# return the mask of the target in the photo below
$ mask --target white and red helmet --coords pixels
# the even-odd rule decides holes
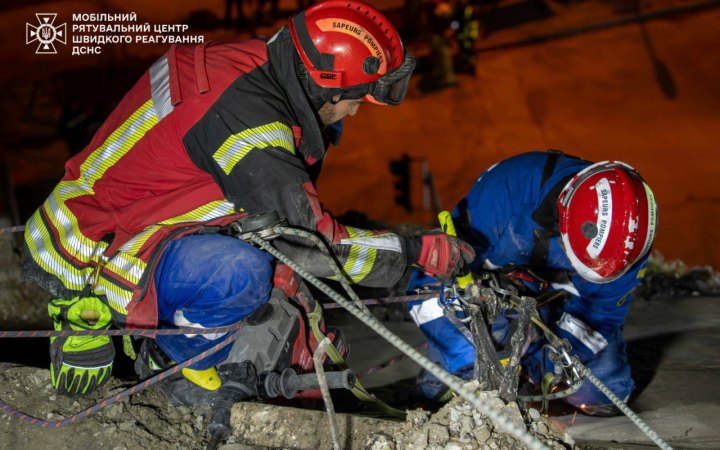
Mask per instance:
[[[605,161],[591,165],[580,172],[567,183],[558,198],[559,224],[565,251],[573,267],[582,278],[597,283],[607,283],[623,275],[630,267],[650,250],[654,239],[657,223],[657,206],[652,191],[637,172],[630,165],[617,161]]]

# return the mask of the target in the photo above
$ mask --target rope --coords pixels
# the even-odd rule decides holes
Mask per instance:
[[[139,336],[151,338],[161,335],[205,334],[224,334],[236,330],[241,324],[235,324],[233,325],[201,329],[203,328],[184,327],[169,329],[125,329],[105,330],[101,329],[95,330],[66,330],[56,331],[52,330],[6,331],[0,331],[0,338],[30,338],[53,337],[84,336]]]
[[[88,408],[65,419],[57,421],[48,421],[31,416],[0,400],[0,410],[11,416],[31,425],[54,429],[76,423],[104,408],[136,393],[146,389],[153,385],[202,360],[214,354],[223,348],[235,341],[238,335],[237,330],[241,327],[242,321],[235,324],[224,328],[236,331],[227,336],[222,341],[205,351],[142,382],[132,387],[110,397]]]
[[[18,226],[4,227],[0,228],[0,234],[8,234],[12,233],[23,232],[25,228],[25,226],[24,225],[20,225]]]
[[[409,356],[403,353],[386,361],[381,364],[371,367],[363,371],[356,373],[356,377],[360,379],[364,378],[374,373],[407,359]],[[414,348],[419,351],[424,351],[427,347],[427,342],[426,342]]]
[[[595,385],[600,392],[601,392],[609,399],[650,439],[660,448],[664,450],[672,450],[672,447],[668,444],[637,415],[631,410],[623,400],[618,397],[583,364],[576,360],[575,364],[581,376],[587,379]]]
[[[508,432],[531,449],[543,449],[547,448],[544,444],[530,435],[525,428],[520,427],[509,420],[504,414],[490,407],[473,391],[465,387],[461,381],[429,360],[385,327],[375,319],[370,317],[360,308],[337,293],[320,280],[296,264],[255,233],[251,233],[249,237],[254,243],[290,267],[297,273],[324,293],[341,305],[349,312],[358,319],[423,368],[432,374],[472,404],[479,411],[485,414],[500,428]],[[275,227],[275,231],[282,233],[282,227]],[[304,233],[311,234],[303,231],[301,236],[313,240],[308,236],[304,236]]]

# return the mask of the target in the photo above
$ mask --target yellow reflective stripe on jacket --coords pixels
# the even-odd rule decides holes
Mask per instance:
[[[185,222],[204,222],[221,217],[233,214],[235,213],[234,204],[226,200],[218,200],[201,206],[193,210],[171,218],[159,222],[159,225],[173,225]]]
[[[116,163],[152,128],[158,123],[154,110],[152,98],[150,99],[130,116],[127,120],[106,139],[104,143],[87,158],[80,167],[81,173],[81,178],[63,183],[72,184],[85,189],[91,189],[95,182],[102,177],[106,171]]]
[[[95,294],[105,295],[108,301],[109,306],[118,312],[123,315],[127,315],[127,306],[133,298],[133,291],[122,287],[108,279],[106,276],[101,275],[94,289]]]
[[[106,263],[105,268],[119,275],[126,280],[133,284],[137,284],[139,281],[146,267],[146,263],[140,259],[123,252],[118,252]]]
[[[93,186],[105,173],[111,167],[125,155],[158,121],[154,112],[152,100],[148,100],[105,140],[102,145],[92,152],[80,167],[80,174],[76,180],[60,181],[43,206],[51,224],[57,231],[58,237],[56,241],[48,226],[42,221],[41,212],[37,211],[29,223],[31,228],[25,235],[33,258],[43,269],[59,278],[68,290],[82,290],[91,272],[92,267],[77,268],[55,248],[54,244],[61,246],[69,254],[82,263],[88,264],[92,261],[96,262],[107,247],[107,243],[94,241],[83,234],[78,225],[78,220],[66,204],[68,200],[86,195],[94,195]],[[130,281],[137,280],[145,266],[132,266],[138,262],[122,259],[109,265],[118,275]]]
[[[355,284],[362,281],[369,273],[375,261],[377,253],[377,249],[359,245],[351,245],[350,255],[348,257],[343,266],[345,272]],[[373,236],[372,232],[352,227],[346,227],[350,238],[363,237]]]
[[[166,226],[174,225],[185,222],[204,222],[235,213],[234,204],[226,200],[214,201],[172,218],[165,219],[157,224],[148,227],[121,246],[120,250],[130,254],[136,254],[148,240],[159,230]]]
[[[65,204],[68,200],[85,195],[94,195],[93,189],[94,183],[104,175],[107,170],[123,156],[157,123],[157,119],[152,108],[152,100],[149,100],[126,120],[122,125],[109,136],[99,148],[92,152],[82,165],[78,179],[60,182],[46,202],[46,211],[53,225],[58,231],[61,245],[79,260],[86,263],[90,261],[93,255],[98,251],[97,247],[102,246],[101,251],[107,248],[107,244],[94,241],[83,235],[79,228],[77,219]]]
[[[86,284],[86,279],[90,272],[91,268],[79,269],[67,261],[55,248],[53,242],[53,237],[46,226],[42,221],[41,210],[37,210],[27,223],[25,234],[25,241],[35,262],[46,271],[61,279],[66,288],[73,290],[81,290]]]
[[[59,187],[56,187],[45,202],[44,207],[51,223],[56,230],[62,246],[77,259],[84,263],[88,263],[92,260],[98,261],[98,254],[102,254],[108,245],[103,242],[97,242],[90,239],[81,232],[78,225],[78,220],[64,203],[59,194]]]
[[[294,155],[295,151],[293,133],[290,127],[277,121],[272,123],[248,129],[236,134],[231,135],[220,147],[213,155],[213,158],[219,165],[228,176],[235,165],[251,151],[256,148],[278,147],[284,149]]]

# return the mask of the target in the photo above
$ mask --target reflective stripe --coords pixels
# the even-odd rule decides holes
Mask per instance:
[[[169,69],[167,56],[163,55],[149,68],[150,80],[150,88],[156,116],[160,121],[174,110],[171,99],[169,75]]]
[[[341,244],[346,245],[356,245],[400,253],[402,252],[402,248],[399,237],[397,235],[390,233],[381,235],[377,235],[366,237],[347,238],[341,240]]]
[[[97,261],[99,253],[101,255],[108,246],[106,243],[93,241],[82,234],[79,229],[76,218],[60,199],[57,187],[47,199],[45,207],[51,222],[57,231],[60,240],[66,249],[73,249],[72,254],[80,261],[87,263],[93,259]]]
[[[176,326],[181,327],[189,327],[201,329],[205,329],[208,328],[199,323],[191,322],[184,316],[184,312],[181,310],[176,310],[174,314],[173,321]],[[206,334],[201,334],[202,337],[208,340],[216,340],[226,335],[228,333],[208,333]],[[197,336],[197,334],[185,334],[186,337],[191,338]]]
[[[60,241],[66,251],[84,262],[88,262],[92,255],[97,253],[97,245],[102,246],[101,250],[108,248],[106,244],[94,241],[83,235],[78,226],[78,221],[64,202],[83,195],[94,195],[93,187],[95,182],[102,177],[107,170],[121,158],[157,123],[157,119],[152,112],[152,100],[149,100],[126,120],[98,149],[93,152],[81,166],[80,175],[76,180],[60,182],[46,202],[46,210],[53,225],[58,231]]]
[[[571,294],[575,296],[580,297],[580,293],[579,292],[575,286],[571,281],[569,281],[565,283],[551,283],[551,288],[558,290],[562,290]]]
[[[444,309],[439,305],[438,298],[430,298],[418,304],[413,305],[410,310],[410,314],[414,322],[419,326],[444,316]]]
[[[163,228],[157,225],[153,225],[148,227],[123,244],[120,248],[120,250],[130,254],[137,254],[144,244],[151,238],[154,233]]]
[[[345,272],[355,284],[361,281],[369,274],[377,255],[377,249],[359,245],[351,245],[350,253],[343,267]],[[352,227],[346,227],[347,231],[351,238],[364,237],[372,236],[372,232]]]
[[[598,353],[607,347],[608,343],[604,336],[591,328],[581,320],[567,313],[564,312],[557,324],[559,328],[569,333],[581,342],[595,354]]]
[[[85,272],[73,266],[61,255],[57,251],[53,245],[53,237],[42,221],[41,214],[41,210],[37,210],[28,222],[25,232],[25,241],[35,262],[46,271],[62,280],[65,287],[71,290],[81,290],[85,285],[86,275],[90,272],[90,268]]]
[[[284,124],[276,121],[272,123],[248,129],[236,134],[231,135],[212,156],[225,173],[229,175],[235,165],[251,151],[256,148],[278,147],[284,149],[294,155],[295,151],[293,135],[291,128]]]
[[[226,200],[214,201],[190,211],[174,217],[163,220],[157,225],[153,225],[148,227],[121,246],[120,250],[127,253],[134,254],[138,253],[141,248],[155,233],[164,227],[186,222],[206,222],[221,217],[236,213],[234,204]]]
[[[81,177],[76,180],[60,183],[66,185],[73,185],[90,191],[95,182],[112,166],[116,163],[153,127],[158,123],[157,118],[154,113],[153,101],[149,100],[136,111],[117,129],[113,132],[99,148],[93,152],[81,166]]]
[[[235,212],[234,204],[226,200],[222,200],[220,201],[214,201],[199,207],[193,210],[163,221],[159,222],[160,225],[172,225],[185,222],[204,222],[221,217],[236,213]]]
[[[132,299],[133,295],[133,291],[121,287],[104,276],[101,276],[94,290],[96,294],[105,295],[108,301],[109,306],[118,312],[123,315],[127,315],[127,310],[126,308]]]
[[[106,265],[106,268],[119,275],[126,280],[134,284],[138,283],[146,267],[146,263],[138,258],[129,255],[122,252],[119,252],[111,258]]]
[[[154,112],[152,99],[150,99],[124,121],[81,165],[79,177],[74,180],[60,182],[46,201],[41,210],[37,211],[28,223],[26,238],[32,258],[47,272],[59,278],[67,289],[79,291],[85,287],[87,278],[92,272],[91,262],[97,263],[108,245],[103,242],[97,242],[84,235],[78,225],[79,221],[66,204],[67,200],[87,195],[94,195],[93,185],[116,163],[158,122]],[[122,257],[113,261],[107,269],[132,282],[138,279],[144,269],[144,263],[136,259]],[[129,290],[116,287],[110,283],[105,286],[101,278],[100,283],[103,287],[108,299],[113,298],[111,305],[116,309],[122,304],[126,305],[133,293]],[[64,251],[88,266],[81,269],[76,267],[53,244],[61,246]],[[49,221],[47,225],[42,219],[42,210],[46,213]],[[57,231],[57,236],[51,231],[50,225]]]

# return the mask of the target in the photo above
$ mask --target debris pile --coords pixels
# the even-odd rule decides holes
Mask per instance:
[[[714,297],[720,296],[720,274],[711,267],[688,267],[684,262],[677,260],[667,260],[656,250],[651,256],[642,281],[635,292],[637,297],[647,300],[676,299],[695,296]]]
[[[51,430],[32,426],[8,415],[0,415],[0,439],[3,448],[54,448],[59,449],[82,448],[103,448],[117,450],[141,449],[146,450],[162,450],[170,448],[195,449],[204,449],[207,444],[205,431],[210,410],[206,408],[171,407],[159,391],[148,390],[109,406],[79,423]],[[49,370],[29,367],[14,367],[0,371],[0,399],[40,419],[51,421],[62,420],[89,407],[105,397],[117,393],[134,384],[134,380],[128,383],[116,378],[111,379],[107,388],[86,396],[72,397],[57,395],[51,387]]]
[[[367,439],[365,448],[373,450],[425,449],[434,450],[497,449],[517,449],[526,448],[519,441],[495,427],[490,419],[476,410],[461,397],[456,397],[434,414],[421,410],[410,411],[405,423],[391,433],[375,433]],[[574,443],[571,437],[561,431],[545,417],[536,410],[532,409],[523,417],[517,404],[513,402],[507,404],[499,398],[496,390],[479,393],[485,404],[500,411],[514,424],[528,429],[529,433],[553,450],[562,450],[572,448]],[[472,389],[478,389],[478,382],[471,382],[466,386]]]

